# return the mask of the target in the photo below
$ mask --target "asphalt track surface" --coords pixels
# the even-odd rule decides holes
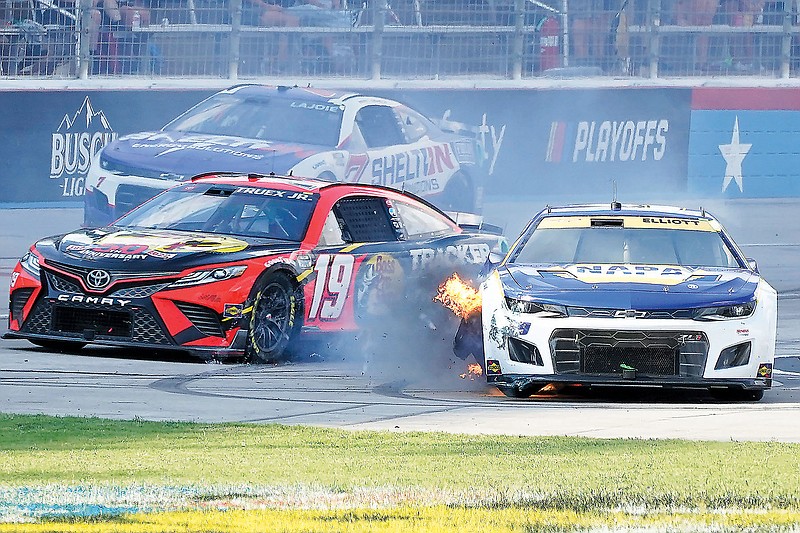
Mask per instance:
[[[448,331],[440,330],[438,342],[423,347],[398,343],[392,353],[367,355],[357,352],[313,355],[287,365],[208,364],[167,354],[108,348],[88,348],[78,355],[49,353],[22,340],[0,340],[0,411],[8,413],[36,413],[128,419],[303,424],[352,429],[384,429],[392,431],[440,431],[480,434],[540,435],[570,435],[606,438],[674,438],[704,440],[748,440],[800,442],[800,348],[800,220],[797,215],[800,202],[792,200],[741,200],[709,203],[705,206],[721,219],[748,256],[757,258],[761,272],[779,291],[778,344],[774,386],[759,403],[721,403],[702,392],[637,389],[586,391],[579,389],[558,390],[523,400],[505,398],[478,378],[463,377],[466,365],[447,354]],[[82,215],[78,209],[0,209],[0,271],[2,331],[6,328],[8,309],[7,287],[11,269],[30,243],[38,238],[78,227]],[[514,235],[538,205],[495,202],[487,206],[487,218],[506,223],[507,235]],[[697,202],[673,202],[696,207]]]

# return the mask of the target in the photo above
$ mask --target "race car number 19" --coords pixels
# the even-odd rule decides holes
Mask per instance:
[[[354,256],[345,254],[337,255],[322,254],[318,258],[314,268],[317,280],[308,316],[309,319],[333,320],[338,318],[343,310],[350,284],[354,265]]]

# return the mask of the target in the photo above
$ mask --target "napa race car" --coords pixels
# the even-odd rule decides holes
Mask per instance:
[[[273,173],[345,182],[384,185],[423,196],[447,211],[475,212],[481,197],[484,158],[474,137],[444,131],[423,115],[398,102],[377,97],[308,88],[238,85],[213,95],[170,122],[160,130],[125,135],[108,144],[93,159],[86,180],[84,225],[90,227],[106,225],[161,191],[198,174],[210,171]]]
[[[78,350],[87,343],[186,351],[205,359],[247,355],[253,361],[281,361],[295,353],[299,340],[369,328],[379,332],[391,327],[399,316],[417,316],[430,301],[436,284],[452,267],[475,276],[492,250],[501,250],[505,242],[494,227],[488,233],[472,220],[462,227],[441,211],[416,196],[380,186],[342,184],[310,179],[240,174],[212,174],[197,177],[160,194],[107,227],[80,230],[40,240],[31,247],[11,274],[9,338],[25,338],[38,345],[59,350]]]
[[[486,378],[509,397],[528,397],[549,383],[601,386],[645,386],[707,389],[717,397],[741,400],[758,400],[771,385],[776,336],[777,292],[759,275],[755,262],[746,258],[718,221],[706,211],[654,206],[613,204],[608,205],[587,205],[547,208],[533,218],[504,257],[494,256],[486,270],[488,275],[481,285],[482,311],[462,322],[455,340],[455,352],[465,358],[470,352],[485,359]]]

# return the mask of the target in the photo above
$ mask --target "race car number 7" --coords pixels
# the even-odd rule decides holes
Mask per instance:
[[[350,286],[354,263],[354,256],[345,254],[337,255],[322,254],[317,259],[314,269],[317,276],[308,318],[313,319],[317,318],[325,320],[337,319],[341,315]]]

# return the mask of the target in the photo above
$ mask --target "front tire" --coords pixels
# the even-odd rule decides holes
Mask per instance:
[[[469,178],[463,172],[459,172],[451,177],[442,195],[442,198],[438,205],[443,211],[466,212],[475,212],[475,190]]]
[[[301,304],[296,287],[285,273],[274,273],[267,277],[256,292],[250,319],[247,341],[247,352],[250,359],[260,363],[281,362],[289,359],[293,342],[300,330]]]

